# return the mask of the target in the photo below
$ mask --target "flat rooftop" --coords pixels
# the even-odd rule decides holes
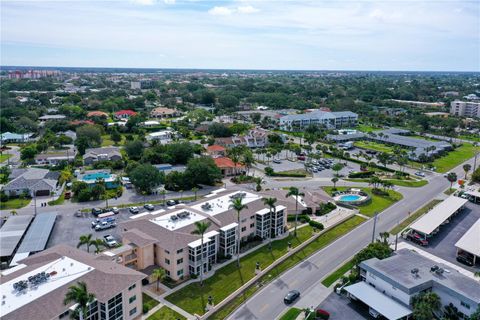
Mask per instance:
[[[459,197],[454,196],[450,196],[416,221],[410,226],[410,228],[422,233],[426,234],[430,234],[452,215],[465,205],[469,201]]]
[[[150,220],[152,222],[168,230],[176,230],[192,224],[199,221],[207,219],[206,217],[199,214],[191,210],[187,208],[182,209],[163,215],[154,218]]]
[[[20,241],[27,230],[33,218],[33,215],[19,215],[15,216],[10,216],[3,226],[0,229],[0,257],[8,257],[12,255],[20,242]]]
[[[361,263],[360,267],[380,277],[391,284],[396,287],[402,288],[402,291],[413,293],[420,291],[432,286],[441,286],[448,290],[452,290],[461,295],[464,300],[480,303],[480,283],[462,274],[457,269],[430,259],[412,250],[406,249],[400,249],[391,257],[381,260],[376,258],[370,259]],[[441,274],[431,271],[431,267],[436,265],[445,271]],[[419,269],[416,276],[412,274],[412,269]]]
[[[195,210],[207,214],[205,215],[214,216],[227,211],[231,209],[230,208],[232,197],[242,196],[243,200],[242,203],[247,204],[255,201],[261,199],[261,196],[249,192],[241,191],[237,191],[232,193],[227,194],[214,199],[201,202],[191,207],[191,208]]]
[[[31,302],[65,285],[94,270],[92,267],[68,257],[62,257],[9,281],[0,285],[0,293],[2,296],[2,306],[0,309],[0,318]],[[50,276],[47,280],[36,285],[29,283],[28,278],[43,272],[50,274]],[[15,290],[13,285],[20,281],[27,281],[28,287],[22,291]]]
[[[459,239],[455,245],[458,248],[480,257],[480,219],[478,219],[466,233]]]

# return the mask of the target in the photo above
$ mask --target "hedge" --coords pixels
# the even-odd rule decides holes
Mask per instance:
[[[328,154],[338,158],[356,163],[366,165],[364,166],[368,166],[380,169],[388,172],[395,172],[395,170],[376,164],[375,164],[372,166],[370,164],[370,163],[357,159],[351,158],[349,158],[336,154],[335,155],[331,152],[325,152]]]
[[[319,222],[312,220],[311,220],[307,223],[310,223],[308,224],[314,228],[321,230],[325,229],[324,228],[323,224]]]
[[[374,175],[376,173],[373,171],[361,171],[359,172],[354,172],[349,174],[348,177],[349,178],[368,178]]]

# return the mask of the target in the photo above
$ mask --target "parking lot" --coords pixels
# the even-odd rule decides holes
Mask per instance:
[[[359,302],[350,301],[350,299],[345,296],[341,296],[333,292],[317,307],[328,311],[330,314],[330,320],[341,320],[345,319],[354,320],[375,319],[369,315],[368,311],[368,307]]]
[[[451,223],[441,226],[440,231],[429,239],[429,245],[425,247],[419,246],[408,240],[408,243],[414,246],[418,246],[420,248],[449,262],[453,263],[473,272],[480,271],[480,264],[478,261],[476,267],[470,267],[456,261],[456,249],[455,244],[465,233],[480,217],[480,205],[478,205],[468,202],[465,206],[464,210],[452,218]],[[407,241],[402,239],[401,241]]]
[[[76,217],[73,211],[71,214],[60,214],[57,216],[57,220],[47,246],[50,247],[60,244],[64,244],[76,247],[81,235],[92,234],[94,238],[102,238],[106,235],[112,235],[119,243],[121,240],[118,224],[129,219],[134,215],[129,212],[128,208],[121,208],[119,213],[114,216],[116,219],[117,227],[116,227],[101,231],[95,231],[92,227],[91,222],[97,218],[90,212],[86,213],[82,213],[81,217]],[[148,211],[142,207],[139,207],[139,214],[144,213],[142,212]],[[155,210],[161,209],[162,205],[155,205]]]

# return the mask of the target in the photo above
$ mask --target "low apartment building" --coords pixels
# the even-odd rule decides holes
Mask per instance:
[[[18,266],[2,272],[0,290],[2,297],[0,312],[0,318],[4,320],[31,319],[40,320],[67,319],[74,313],[76,304],[72,303],[64,305],[63,301],[69,288],[81,282],[86,284],[88,292],[95,295],[94,302],[89,305],[88,314],[82,317],[86,320],[126,320],[141,319],[142,313],[142,301],[141,282],[147,275],[110,261],[103,256],[94,256],[75,248],[64,245],[59,245],[21,260]]]
[[[208,272],[219,259],[228,259],[236,254],[239,240],[244,241],[258,237],[263,239],[283,236],[286,232],[287,207],[281,203],[288,203],[279,198],[274,213],[270,214],[269,208],[263,203],[262,195],[241,191],[230,192],[215,195],[207,200],[200,201],[188,206],[180,205],[173,208],[140,214],[135,216],[129,221],[120,224],[123,246],[114,250],[103,253],[107,258],[132,268],[140,270],[156,265],[165,269],[168,276],[174,280],[178,280],[191,275],[199,275],[202,267],[201,258],[202,251],[204,255],[203,271]],[[248,208],[240,212],[240,235],[237,231],[238,224],[236,211],[230,208],[232,200],[237,197],[241,197]],[[195,229],[195,222],[207,221],[211,224],[203,238],[203,248],[201,237],[192,233]]]
[[[280,118],[279,126],[282,130],[291,131],[296,131],[301,130],[311,125],[322,126],[331,129],[347,127],[352,127],[357,125],[358,118],[357,114],[349,111],[335,112],[330,112],[318,110],[301,114],[288,115]]]
[[[458,100],[451,101],[450,114],[457,116],[467,117],[474,118],[479,118],[480,116],[480,102],[476,102],[468,101],[467,102]]]
[[[267,130],[259,129],[252,129],[246,135],[221,138],[215,138],[215,144],[228,148],[232,148],[233,147],[242,145],[246,146],[250,148],[265,148],[268,144],[268,137],[269,133]]]
[[[435,292],[440,298],[442,306],[453,305],[463,314],[462,318],[472,315],[477,309],[480,303],[480,284],[473,276],[469,277],[454,268],[439,263],[409,249],[400,249],[392,256],[382,260],[375,258],[359,263],[360,275],[363,281],[344,288],[351,297],[361,301],[388,319],[404,319],[412,314],[412,298],[422,292]],[[439,312],[440,319],[443,311]]]

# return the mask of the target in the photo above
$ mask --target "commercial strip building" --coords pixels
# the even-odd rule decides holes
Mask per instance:
[[[68,318],[75,311],[76,303],[63,304],[64,299],[69,287],[82,282],[86,284],[88,292],[95,295],[95,301],[89,304],[88,313],[82,317],[86,320],[102,319],[109,320],[124,320],[140,319],[142,314],[142,304],[141,281],[147,276],[142,273],[109,261],[103,256],[94,256],[72,247],[60,245],[48,249],[20,261],[19,265],[3,272],[0,278],[0,289],[1,299],[0,318],[7,320],[27,319],[46,320]]]
[[[451,102],[450,109],[450,114],[457,116],[476,118],[480,118],[480,102],[476,102],[466,101],[468,102],[457,100],[455,100]]]
[[[279,123],[281,130],[294,131],[300,130],[311,125],[322,126],[331,129],[356,126],[358,121],[358,114],[354,113],[350,111],[332,112],[318,110],[302,114],[288,115],[280,118]]]
[[[190,275],[198,275],[202,267],[200,254],[204,251],[203,272],[208,272],[219,259],[223,260],[228,259],[237,253],[238,247],[238,241],[246,241],[256,239],[276,238],[285,235],[287,231],[287,206],[295,209],[294,199],[286,199],[283,191],[283,199],[278,198],[274,213],[270,214],[270,208],[263,203],[263,196],[268,197],[268,194],[257,194],[241,191],[223,191],[191,205],[179,205],[171,209],[148,212],[134,216],[128,221],[120,224],[124,246],[102,254],[108,258],[129,267],[140,270],[156,265],[165,269],[169,277],[176,281]],[[242,203],[249,207],[240,212],[240,235],[237,231],[237,212],[231,208],[232,200],[238,197],[242,198]],[[204,236],[202,248],[200,236],[192,234],[195,229],[195,222],[209,222],[210,226]]]
[[[455,246],[457,249],[457,255],[466,253],[472,256],[473,266],[480,258],[480,218],[472,226],[457,242]]]
[[[440,298],[442,306],[453,304],[464,317],[473,314],[477,309],[480,303],[480,283],[474,279],[464,275],[457,270],[432,260],[414,251],[407,249],[402,249],[395,252],[391,257],[381,260],[374,258],[359,263],[360,275],[363,281],[344,288],[353,300],[360,300],[376,312],[388,319],[405,319],[412,314],[412,298],[421,293],[430,291],[436,293]]]
[[[434,234],[439,231],[440,226],[449,220],[453,215],[457,213],[463,209],[468,200],[458,197],[452,195],[437,205],[431,210],[416,221],[409,227],[416,232],[421,235],[426,239]]]

